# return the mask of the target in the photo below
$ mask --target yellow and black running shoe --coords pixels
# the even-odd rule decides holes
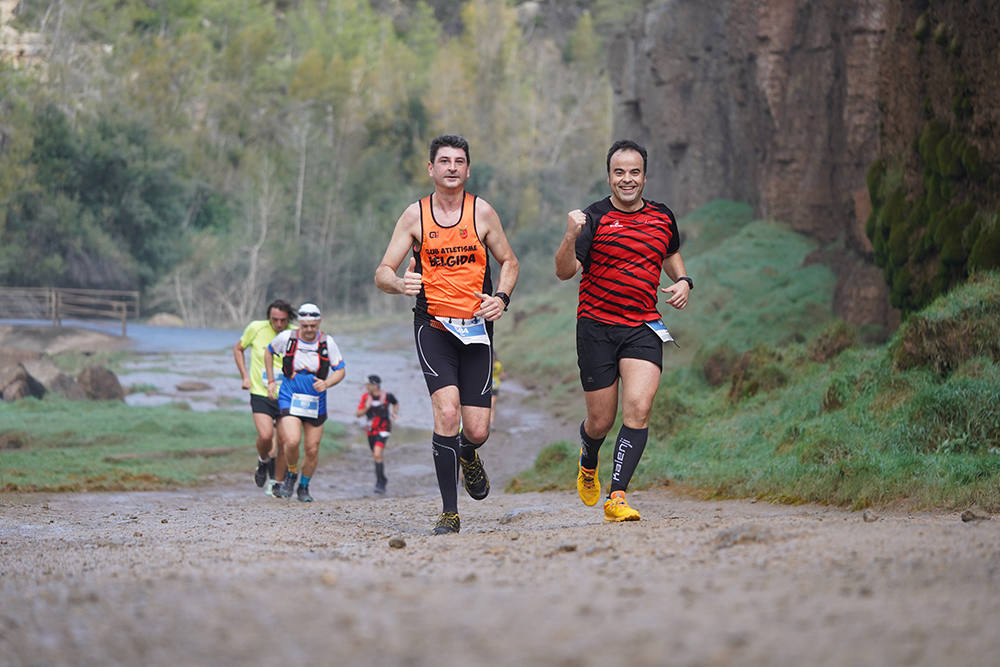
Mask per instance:
[[[490,488],[489,481],[481,459],[476,451],[473,460],[469,461],[461,457],[459,459],[462,469],[464,481],[464,486],[470,496],[476,500],[482,500],[488,496]]]
[[[437,522],[433,530],[433,535],[439,535],[453,533],[459,533],[460,529],[460,522],[459,515],[454,512],[443,512]]]

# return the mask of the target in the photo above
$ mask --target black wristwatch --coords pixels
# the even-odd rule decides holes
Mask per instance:
[[[493,296],[499,298],[503,301],[505,305],[504,310],[507,311],[509,307],[510,302],[510,298],[508,294],[501,291],[497,291]]]
[[[686,281],[689,285],[689,290],[693,290],[693,281],[690,277],[686,276],[682,276],[678,278],[676,282],[683,281],[681,280]]]

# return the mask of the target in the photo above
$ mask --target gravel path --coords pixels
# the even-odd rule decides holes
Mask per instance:
[[[661,488],[630,493],[630,503],[642,512],[642,522],[605,525],[600,508],[582,506],[573,491],[505,495],[501,484],[531,461],[541,443],[572,436],[572,426],[540,438],[544,418],[526,405],[527,393],[506,382],[501,425],[482,452],[494,483],[490,497],[479,503],[460,493],[461,534],[434,538],[428,534],[440,508],[425,430],[410,426],[394,433],[387,452],[388,496],[370,493],[373,476],[368,448],[355,424],[346,453],[320,464],[310,505],[267,497],[245,476],[220,477],[203,488],[131,493],[0,494],[0,665],[417,665],[995,665],[1000,654],[1000,521],[948,513],[852,512],[817,506],[779,506],[748,501],[699,502]]]

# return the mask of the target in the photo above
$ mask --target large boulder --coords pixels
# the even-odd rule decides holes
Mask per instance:
[[[46,391],[43,386],[31,378],[19,360],[11,361],[9,356],[0,360],[0,389],[4,401],[11,401],[30,396],[41,398]]]
[[[36,360],[26,360],[21,363],[29,378],[29,382],[33,381],[42,386],[45,393],[51,392],[73,400],[83,400],[87,398],[87,394],[74,378],[62,372],[54,363],[47,359],[38,359]]]
[[[88,398],[96,400],[124,400],[125,393],[115,373],[104,367],[94,365],[83,368],[76,380],[85,392]]]
[[[3,388],[2,396],[4,401],[12,401],[33,396],[41,399],[41,394],[34,394],[33,391],[37,386],[30,383],[25,375],[24,377],[14,380]]]

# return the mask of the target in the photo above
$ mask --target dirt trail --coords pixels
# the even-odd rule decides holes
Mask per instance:
[[[387,455],[389,495],[373,496],[371,458],[359,431],[341,456],[320,462],[310,505],[267,497],[245,476],[221,477],[205,488],[134,493],[0,494],[0,664],[5,665],[439,665],[994,665],[1000,650],[1000,520],[961,521],[957,513],[869,514],[812,506],[787,507],[746,501],[698,502],[661,489],[631,492],[630,503],[642,512],[642,522],[605,525],[600,507],[584,507],[573,492],[503,494],[502,483],[530,462],[539,445],[544,418],[526,404],[527,395],[513,383],[504,384],[502,421],[482,454],[495,485],[488,499],[476,503],[460,492],[461,534],[436,538],[427,534],[440,508],[425,430],[404,427],[393,434]]]

